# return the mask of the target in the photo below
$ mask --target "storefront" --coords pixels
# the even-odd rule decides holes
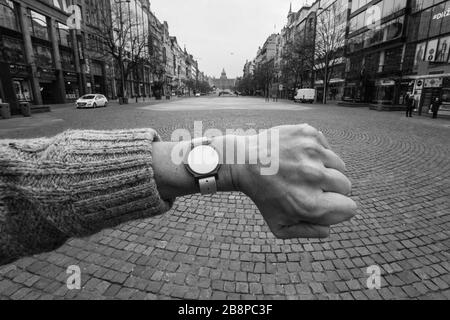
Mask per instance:
[[[33,96],[30,81],[30,68],[25,65],[9,64],[10,71],[10,75],[12,80],[14,91],[17,101],[22,101],[33,102]]]
[[[37,73],[43,104],[55,104],[60,102],[58,98],[59,90],[59,86],[57,81],[56,70],[52,68],[46,69],[48,68],[39,68]]]
[[[19,114],[20,112],[18,103],[22,101],[32,102],[34,101],[34,97],[31,85],[31,71],[28,65],[24,65],[14,64],[0,63],[0,68],[3,96],[4,101],[9,101],[11,108],[11,112],[14,114]]]
[[[327,100],[332,101],[338,101],[343,100],[345,90],[345,80],[343,79],[331,79],[328,90],[327,91],[328,93]],[[315,87],[317,91],[317,98],[318,102],[323,100],[324,89],[323,80],[320,80],[315,82]]]
[[[408,48],[406,53],[407,61],[407,67],[411,73],[403,78],[415,80],[414,93],[419,102],[418,109],[420,114],[424,114],[428,113],[432,102],[437,98],[441,100],[443,104],[441,111],[443,113],[449,113],[450,95],[450,1],[437,1],[412,0],[411,26],[408,36]]]
[[[80,87],[77,74],[73,72],[64,72],[65,92],[65,97],[67,101],[68,102],[72,102],[79,98],[80,96]]]
[[[351,81],[346,81],[344,87],[344,91],[342,100],[350,102],[372,102],[374,99],[376,90],[375,89],[375,82],[369,80],[363,81],[359,81],[355,80],[353,81],[349,80]]]
[[[437,99],[439,99],[442,103],[440,113],[450,115],[450,73],[442,77],[430,76],[426,76],[412,80],[408,80],[413,82],[413,89],[409,91],[414,93],[415,100],[418,102],[418,106],[416,110],[419,114],[425,114],[430,113],[431,103]]]
[[[400,80],[396,79],[380,79],[375,81],[375,96],[373,102],[377,104],[394,105],[400,102],[399,96],[400,98]]]
[[[26,64],[25,51],[22,39],[16,37],[20,36],[9,30],[5,30],[4,34],[0,34],[0,79],[2,90],[3,100],[8,101],[11,105],[11,110],[14,115],[20,112],[18,105],[18,101],[26,101],[33,102],[34,98],[33,92],[31,86],[31,68]]]
[[[93,82],[92,87],[93,93],[106,94],[106,87],[104,74],[103,69],[103,65],[101,62],[93,60],[91,64],[91,71]]]
[[[60,52],[62,71],[63,69],[64,88],[65,90],[64,95],[66,102],[72,102],[78,98],[80,94],[80,86],[77,72],[76,71],[74,52],[69,48],[60,46]]]
[[[429,78],[424,80],[424,88],[422,92],[421,103],[420,105],[422,114],[423,113],[427,113],[430,111],[432,102],[436,100],[437,99],[441,99],[443,84],[443,78]]]
[[[439,112],[441,114],[450,116],[450,77],[447,77],[443,79],[443,85],[441,97],[442,100],[442,104]]]
[[[399,95],[399,99],[398,104],[400,105],[404,105],[405,103],[406,96],[409,94],[413,94],[414,92],[415,81],[408,79],[403,79],[400,81],[400,85],[399,90],[400,90]]]

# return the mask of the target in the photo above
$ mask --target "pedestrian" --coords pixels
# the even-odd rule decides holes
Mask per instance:
[[[431,110],[433,114],[432,118],[435,119],[437,119],[439,110],[441,105],[441,102],[439,98],[436,98],[433,102],[431,106]]]
[[[242,192],[253,200],[275,236],[281,239],[308,238],[323,238],[329,236],[330,226],[349,220],[355,215],[356,203],[347,197],[351,192],[351,183],[344,174],[346,168],[344,163],[331,149],[324,135],[309,125],[275,127],[258,135],[245,137],[231,135],[180,142],[162,142],[153,129],[142,129],[111,131],[68,131],[55,137],[29,140],[0,140],[0,266],[23,257],[54,250],[61,246],[71,237],[86,237],[129,221],[153,217],[168,212],[174,203],[175,198],[198,193],[211,194],[217,192]],[[264,161],[237,165],[233,162],[221,164],[219,159],[235,160],[227,152],[235,153],[233,146],[238,150],[254,150],[257,155],[271,154],[273,147],[259,141],[278,136],[280,154],[275,160],[277,168],[271,175],[262,174],[267,167]],[[193,155],[209,147],[208,154],[215,154],[205,161],[214,159],[218,164],[213,170],[210,163],[197,163],[191,167],[173,158],[183,150],[187,159],[205,157]]]
[[[406,106],[406,117],[412,117],[412,115],[414,108],[415,104],[415,100],[413,95],[408,93],[405,100]]]

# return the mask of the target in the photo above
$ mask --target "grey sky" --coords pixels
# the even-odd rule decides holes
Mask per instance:
[[[298,10],[307,0],[164,0],[151,0],[151,9],[161,21],[167,20],[171,35],[176,36],[181,47],[185,45],[188,51],[193,54],[198,61],[200,69],[208,75],[218,77],[224,67],[229,78],[242,75],[242,70],[246,60],[254,58],[258,49],[272,32],[279,32],[286,22],[289,6],[292,1],[293,10]]]

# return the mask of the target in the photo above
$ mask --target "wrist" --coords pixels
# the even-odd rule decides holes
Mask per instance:
[[[243,146],[245,150],[245,138],[233,135],[229,135],[227,136],[216,137],[212,139],[212,146],[216,149],[219,154],[220,162],[221,166],[218,173],[217,187],[219,192],[225,192],[240,191],[240,173],[243,169],[244,164],[238,161],[238,153],[240,153]]]

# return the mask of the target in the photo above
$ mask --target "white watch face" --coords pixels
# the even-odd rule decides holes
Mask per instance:
[[[216,170],[219,165],[219,156],[217,151],[213,147],[209,146],[198,146],[190,152],[188,157],[187,162],[191,170],[195,173],[201,175],[206,175]]]

